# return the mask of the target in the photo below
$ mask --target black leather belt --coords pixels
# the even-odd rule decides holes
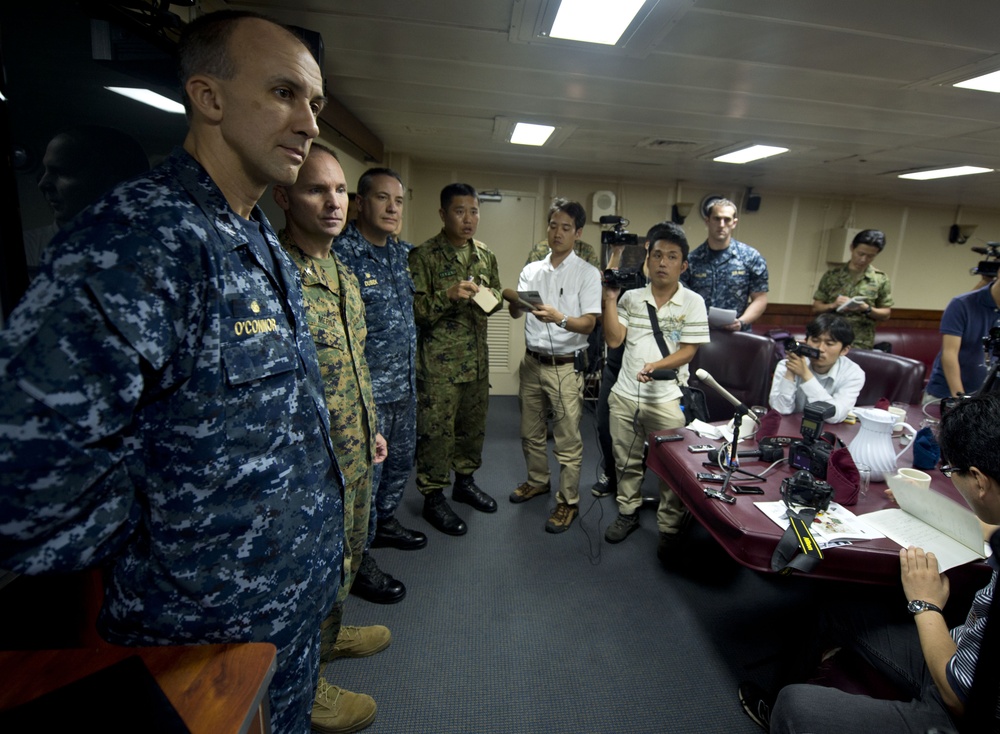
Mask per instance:
[[[540,363],[544,365],[554,366],[570,364],[574,363],[575,359],[575,355],[550,355],[542,354],[526,348],[526,354]]]

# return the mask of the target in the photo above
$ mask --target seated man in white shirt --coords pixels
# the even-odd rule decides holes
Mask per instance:
[[[773,378],[769,401],[772,408],[782,414],[800,413],[806,404],[812,402],[826,402],[835,405],[835,411],[828,423],[841,423],[853,407],[865,381],[865,372],[853,361],[841,358],[849,352],[854,336],[853,329],[846,319],[834,313],[824,313],[815,318],[806,328],[806,344],[820,352],[819,358],[809,358],[796,354],[790,354],[778,363]]]

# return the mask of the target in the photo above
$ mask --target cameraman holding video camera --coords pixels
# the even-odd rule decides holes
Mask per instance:
[[[806,341],[804,345],[790,340],[786,345],[786,358],[779,362],[774,373],[769,400],[771,408],[784,415],[801,412],[807,403],[824,402],[834,405],[835,410],[828,423],[841,423],[853,407],[865,381],[865,372],[851,360],[840,359],[849,352],[854,336],[852,327],[844,317],[829,312],[818,316],[806,326]]]

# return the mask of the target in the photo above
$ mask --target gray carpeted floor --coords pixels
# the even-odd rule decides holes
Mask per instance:
[[[803,578],[781,579],[754,573],[733,562],[699,525],[689,529],[678,571],[664,571],[657,562],[655,512],[642,510],[641,529],[617,546],[603,542],[603,532],[616,513],[613,497],[595,500],[590,493],[599,457],[592,413],[586,413],[581,427],[586,443],[581,517],[566,534],[552,535],[542,529],[555,498],[550,494],[516,506],[506,496],[524,479],[516,397],[492,398],[483,467],[476,475],[477,483],[499,501],[498,513],[487,515],[457,504],[453,505],[469,526],[469,534],[455,539],[435,531],[420,517],[422,502],[412,480],[396,517],[405,525],[429,533],[429,546],[413,553],[381,548],[373,552],[380,566],[407,584],[407,597],[397,605],[374,605],[352,596],[346,606],[345,623],[361,625],[379,623],[390,627],[394,640],[388,649],[371,658],[334,660],[325,675],[333,684],[374,696],[380,708],[371,734],[468,732],[557,733],[606,732],[759,732],[741,709],[735,692],[739,680],[750,677],[766,685],[783,624],[808,611],[817,587],[832,588]],[[650,472],[644,486],[655,496],[656,479]]]

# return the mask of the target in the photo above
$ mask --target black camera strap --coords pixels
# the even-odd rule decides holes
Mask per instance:
[[[709,421],[707,402],[704,392],[699,389],[685,385],[680,385],[682,396],[682,404],[687,424],[696,419],[704,421]],[[646,304],[654,337],[662,356],[665,357],[671,354],[658,321],[656,310],[652,304],[647,301]]]
[[[778,543],[772,555],[771,564],[772,570],[786,576],[795,570],[805,573],[811,572],[823,558],[823,554],[811,532],[810,527],[819,511],[815,508],[803,508],[795,512],[789,508],[787,513],[790,523]]]
[[[663,357],[669,356],[671,353],[667,345],[658,321],[656,310],[652,304],[647,301],[646,304],[654,337]]]

